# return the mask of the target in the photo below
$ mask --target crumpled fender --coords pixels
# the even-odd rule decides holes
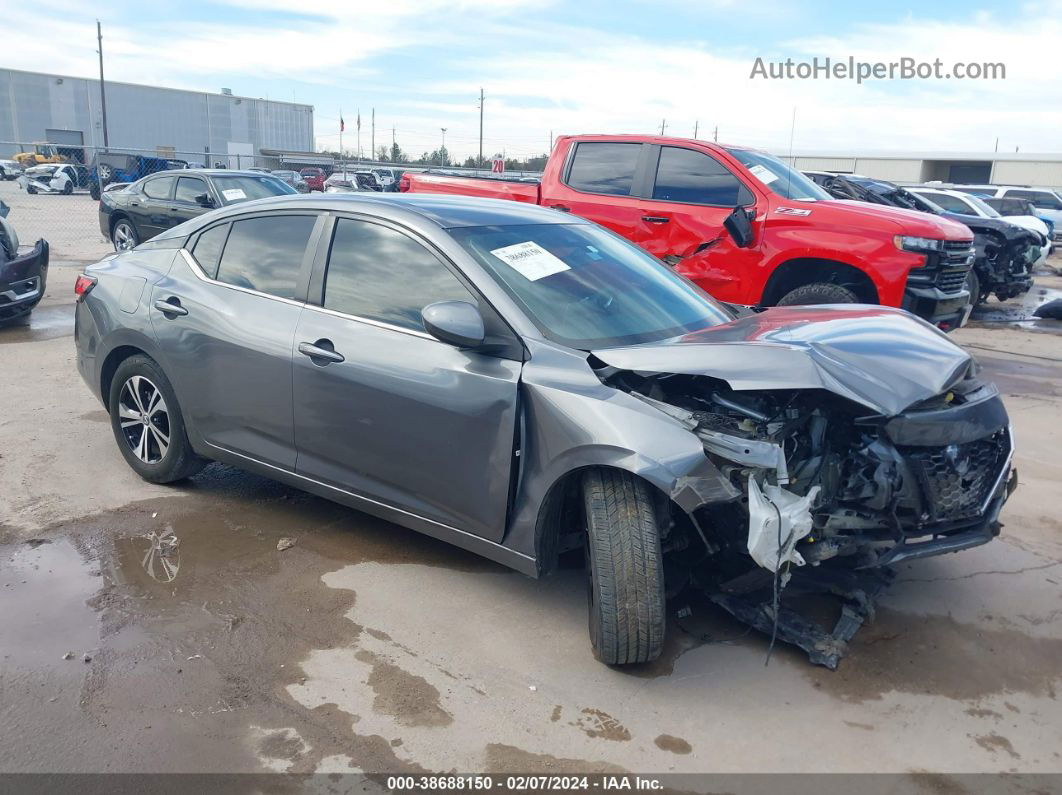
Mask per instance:
[[[524,368],[520,385],[527,435],[523,443],[514,510],[504,542],[505,546],[527,555],[537,556],[542,548],[541,534],[551,529],[543,514],[551,490],[570,473],[590,467],[607,466],[631,472],[651,483],[688,512],[709,502],[733,499],[739,492],[706,457],[701,441],[677,420],[629,395],[602,384],[583,357],[547,343],[529,341],[532,355]],[[539,561],[540,569],[550,561]]]

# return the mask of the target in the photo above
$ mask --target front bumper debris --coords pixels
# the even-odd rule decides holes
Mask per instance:
[[[29,312],[39,301],[44,294],[47,280],[47,268],[49,260],[49,247],[47,241],[41,239],[29,251],[21,252],[14,258],[0,264],[0,321],[11,320]]]

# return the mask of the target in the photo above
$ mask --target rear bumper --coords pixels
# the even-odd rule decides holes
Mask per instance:
[[[32,249],[0,265],[0,321],[13,319],[29,312],[43,297],[46,286],[49,257],[49,244],[43,239],[38,241]]]
[[[964,289],[954,293],[946,293],[933,286],[914,286],[909,284],[905,289],[902,308],[920,317],[945,331],[949,331],[964,325],[968,317],[971,302],[969,292]]]

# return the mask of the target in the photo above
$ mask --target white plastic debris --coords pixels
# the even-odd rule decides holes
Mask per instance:
[[[292,547],[295,545],[296,541],[294,538],[284,537],[278,540],[277,547],[277,551],[283,551]]]
[[[537,691],[537,686],[531,685],[530,684],[529,689],[530,691],[535,692]]]
[[[801,567],[806,563],[803,558],[795,549],[796,543],[810,533],[812,526],[810,508],[819,492],[820,486],[813,487],[806,496],[801,497],[778,486],[767,484],[761,488],[755,479],[751,477],[748,482],[750,523],[748,538],[748,552],[758,565],[771,571],[777,571],[786,561]]]

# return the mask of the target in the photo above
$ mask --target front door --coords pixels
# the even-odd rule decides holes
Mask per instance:
[[[478,301],[439,257],[405,231],[383,223],[342,217],[335,222],[320,308],[307,304],[295,332],[294,377],[295,438],[298,451],[297,473],[429,520],[497,541],[504,533],[512,462],[520,362],[455,348],[424,333],[420,309],[438,300]]]
[[[205,213],[209,209],[202,205],[196,200],[199,195],[211,196],[206,182],[202,177],[188,176],[178,176],[174,196],[167,220],[167,227],[172,227]]]
[[[166,370],[191,428],[209,445],[283,469],[294,470],[295,460],[292,411],[292,343],[303,304],[300,298],[310,268],[306,251],[317,217],[314,213],[276,212],[209,226],[188,244],[191,250],[179,252],[169,273],[153,287],[149,309]]]
[[[170,226],[170,215],[176,179],[174,176],[158,176],[144,182],[140,190],[141,196],[129,202],[128,210],[132,216],[141,241],[149,240]]]

